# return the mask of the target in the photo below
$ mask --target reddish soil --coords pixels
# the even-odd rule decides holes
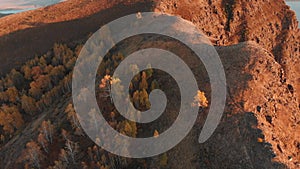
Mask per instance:
[[[0,18],[0,60],[0,70],[3,75],[13,68],[18,68],[29,59],[47,52],[56,43],[66,43],[71,44],[77,41],[84,41],[90,33],[94,32],[104,24],[123,15],[144,11],[159,11],[177,15],[191,21],[210,37],[215,45],[222,46],[217,48],[225,68],[228,85],[228,98],[224,116],[221,123],[212,138],[204,144],[200,145],[196,142],[198,134],[205,119],[205,113],[199,117],[196,127],[180,144],[168,153],[169,159],[168,168],[300,168],[300,103],[300,34],[295,14],[285,4],[283,0],[247,2],[240,0],[223,0],[177,1],[173,0],[147,1],[106,1],[84,0],[70,0],[56,5]],[[45,117],[55,119],[64,118],[63,111],[64,105],[58,104],[62,108],[56,113],[52,113],[56,104],[40,116],[23,130],[21,135],[16,136],[2,149],[0,155],[7,164],[1,168],[12,168],[14,161],[19,155],[24,146],[36,133],[35,129]],[[202,83],[209,92],[208,84]],[[62,102],[67,102],[68,98],[63,98]],[[57,119],[56,124],[63,123]],[[245,41],[254,41],[245,43],[239,43]]]

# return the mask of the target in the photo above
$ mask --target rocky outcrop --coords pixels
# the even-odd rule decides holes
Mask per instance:
[[[214,45],[224,46],[250,40],[255,41],[274,55],[275,60],[283,66],[286,76],[283,80],[291,86],[296,93],[300,90],[299,67],[300,47],[299,42],[300,38],[298,24],[295,13],[289,9],[283,0],[277,1],[268,0],[251,2],[239,0],[221,0],[180,1],[174,0],[146,1],[95,1],[83,0],[85,1],[74,0],[48,7],[15,15],[13,15],[0,19],[0,46],[4,46],[1,55],[1,59],[6,65],[11,64],[18,65],[36,54],[41,54],[47,51],[56,42],[70,42],[81,38],[97,30],[100,26],[109,21],[124,15],[140,11],[155,11],[164,12],[180,16],[194,23],[210,37],[214,40]],[[5,64],[0,67],[5,70]]]
[[[208,36],[214,39],[214,44],[220,46],[225,46],[235,44],[246,41],[254,41],[273,54],[275,60],[283,67],[285,76],[282,80],[291,86],[297,94],[300,89],[300,69],[298,65],[300,64],[300,31],[298,27],[298,22],[295,13],[287,6],[283,0],[277,1],[268,0],[251,2],[239,0],[224,0],[220,1],[216,0],[203,0],[195,2],[191,1],[162,0],[156,5],[156,10],[180,16],[191,21]],[[300,100],[300,94],[298,94],[298,100]]]
[[[244,43],[230,47],[219,48],[218,52],[221,56],[226,71],[228,88],[228,100],[225,112],[229,112],[223,118],[224,122],[220,126],[220,133],[216,135],[215,139],[211,139],[210,147],[219,148],[223,148],[221,152],[224,156],[220,156],[220,160],[228,154],[226,161],[232,159],[241,159],[243,165],[236,165],[240,166],[246,165],[248,167],[236,167],[239,168],[284,168],[279,163],[285,164],[287,168],[298,168],[300,165],[299,142],[300,136],[298,131],[300,131],[300,111],[295,93],[291,92],[287,84],[282,81],[282,77],[283,67],[277,63],[271,53],[252,42],[250,43]],[[240,162],[231,160],[228,164],[234,164]],[[233,124],[238,127],[233,128],[227,124]],[[238,150],[236,155],[230,148]],[[273,155],[274,161],[270,162]],[[268,147],[272,152],[268,152]]]
[[[227,77],[228,91],[228,98],[224,116],[220,125],[210,140],[203,144],[197,144],[198,134],[205,119],[205,112],[200,116],[196,127],[184,141],[168,153],[170,168],[295,168],[300,168],[300,118],[299,102],[300,98],[300,34],[297,23],[295,13],[286,6],[283,0],[276,1],[266,0],[251,2],[239,0],[211,0],[179,1],[175,0],[145,1],[106,1],[72,0],[48,7],[15,15],[8,16],[0,19],[0,46],[1,50],[0,57],[1,61],[0,68],[2,73],[19,66],[29,59],[49,51],[55,42],[63,42],[71,44],[75,41],[86,39],[87,35],[95,31],[102,25],[112,20],[124,15],[141,11],[152,11],[163,12],[180,16],[191,21],[211,39],[222,59]],[[22,143],[23,138],[14,138],[20,140],[7,146],[5,152],[9,152],[10,147],[24,146],[26,142]],[[203,84],[209,92],[209,85],[203,80]],[[30,131],[30,126],[26,126],[26,130]],[[11,162],[14,159],[6,159]],[[247,41],[253,42],[240,43]]]

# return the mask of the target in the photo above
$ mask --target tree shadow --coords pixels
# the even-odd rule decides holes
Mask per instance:
[[[264,136],[261,130],[256,127],[258,123],[254,113],[250,112],[244,112],[230,117],[224,116],[215,133],[207,142],[200,146],[199,161],[202,161],[201,167],[208,168],[245,168],[249,169],[262,168],[273,168],[279,169],[288,168],[283,164],[272,160],[276,156],[272,150],[272,146],[269,142],[264,142]]]
[[[20,30],[0,37],[0,44],[1,50],[0,61],[1,59],[0,68],[0,75],[4,75],[10,70],[14,68],[18,68],[28,60],[40,55],[44,54],[52,48],[54,43],[62,43],[73,44],[74,42],[83,41],[87,39],[89,34],[93,33],[105,24],[120,17],[134,13],[141,12],[153,11],[153,2],[142,2],[134,3],[130,5],[126,5],[122,3],[118,3],[112,7],[101,11],[88,17],[63,22],[44,24],[46,23],[29,23],[35,27]]]

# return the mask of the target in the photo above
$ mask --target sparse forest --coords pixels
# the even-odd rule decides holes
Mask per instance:
[[[1,105],[0,112],[0,146],[4,146],[12,138],[21,134],[24,127],[41,115],[42,115],[58,101],[65,96],[68,103],[58,110],[63,114],[62,125],[55,124],[51,119],[45,119],[39,123],[36,131],[32,131],[34,136],[26,144],[17,160],[17,165],[26,168],[47,168],[52,169],[75,168],[90,168],[109,169],[130,168],[130,166],[139,166],[146,168],[150,165],[148,159],[132,159],[124,158],[110,154],[93,143],[85,134],[81,128],[79,121],[70,99],[72,75],[72,71],[79,53],[83,45],[78,45],[72,48],[62,44],[55,44],[52,51],[50,51],[46,54],[28,61],[18,70],[13,70],[0,80],[0,101]],[[137,137],[139,131],[142,131],[142,126],[131,121],[124,119],[115,109],[113,105],[109,93],[111,83],[122,83],[116,79],[112,78],[113,71],[124,58],[123,54],[119,52],[116,54],[106,57],[98,70],[97,85],[97,98],[108,111],[103,114],[110,125],[120,133],[133,137]],[[132,73],[136,74],[130,84],[129,93],[134,107],[140,110],[146,110],[150,108],[149,93],[153,90],[159,88],[159,84],[154,76],[160,71],[152,69],[150,64],[149,69],[140,72],[139,68],[135,65],[130,65]],[[165,168],[168,160],[166,153],[157,158],[161,168]],[[146,131],[155,136],[159,135],[159,131],[155,130]],[[204,99],[204,106],[207,106],[207,101]],[[204,95],[199,94],[206,99]]]
[[[33,5],[42,1],[31,0],[34,4],[20,3],[16,1],[2,0],[0,4],[4,11],[27,10],[0,18],[0,169],[164,169],[195,169],[244,168],[248,169],[265,168],[280,169],[285,168],[296,169],[300,168],[300,38],[298,11],[293,2],[283,1],[207,0],[158,0],[122,0],[116,1],[94,0],[56,0],[57,4],[44,7]],[[114,155],[98,146],[104,143],[118,147],[127,147],[119,150],[128,154],[140,148],[139,144],[121,143],[117,138],[113,140],[104,135],[106,131],[101,125],[105,124],[123,135],[138,138],[163,138],[165,133],[176,121],[185,106],[199,110],[193,126],[180,142],[162,154],[147,158],[126,158]],[[138,66],[143,59],[135,59],[132,65],[127,65],[130,69],[118,72],[119,63],[135,52],[151,48],[155,48],[171,52],[184,62],[191,71],[199,89],[187,94],[192,99],[185,103],[181,102],[183,94],[180,90],[188,89],[190,76],[186,76],[178,65],[170,64],[161,66],[178,71],[179,81],[167,72],[157,70],[155,64]],[[100,37],[107,38],[107,42],[90,38],[95,43],[87,50],[116,45],[107,52],[98,68],[93,91],[87,86],[79,91],[73,90],[73,75],[90,79],[95,72],[82,76],[85,70],[95,69],[92,60],[100,57],[93,53],[79,74],[74,69],[79,54],[82,50],[85,42],[101,27],[105,32],[99,33]],[[164,110],[157,119],[147,123],[131,121],[133,116],[161,103],[166,105]],[[154,25],[155,30],[161,30],[161,34],[151,33],[152,24],[168,15],[172,24],[163,23]],[[137,20],[133,22],[121,22],[121,26],[111,27],[106,24],[120,21],[130,14]],[[215,65],[219,60],[222,64],[213,70],[224,70],[226,82],[219,81],[224,74],[216,74],[208,68]],[[161,90],[165,93],[166,102],[152,101],[151,93],[160,94]],[[132,27],[130,32],[138,34],[116,42],[126,31],[127,26]],[[97,123],[99,109],[107,123]],[[212,45],[219,57],[211,57],[215,52],[207,52],[206,48]],[[78,98],[87,102],[78,108],[75,97],[77,93]],[[129,102],[133,104],[121,113],[118,108]],[[123,79],[121,73],[133,77],[130,82]],[[226,86],[226,91],[215,90],[218,85]],[[96,133],[95,137],[88,136],[87,128]],[[147,149],[151,151],[162,147],[158,144]],[[184,19],[184,24],[175,22],[177,17]],[[167,35],[185,35],[180,38],[173,38]],[[126,90],[115,94],[111,90],[122,89]],[[155,12],[152,18],[143,12]],[[88,108],[91,100],[97,108]],[[210,60],[209,64],[204,64],[202,58]],[[226,101],[219,96],[226,92]],[[181,79],[187,86],[180,88]],[[126,97],[125,93],[130,95],[119,102],[117,99]],[[169,139],[164,143],[175,141],[176,133],[174,139]],[[192,51],[199,47],[203,52]],[[196,33],[200,32],[201,36],[192,36]],[[16,4],[9,7],[5,3]],[[86,107],[80,114],[78,110]],[[177,131],[185,128],[178,126]],[[134,116],[138,121],[140,116]],[[169,34],[163,33],[172,30]]]

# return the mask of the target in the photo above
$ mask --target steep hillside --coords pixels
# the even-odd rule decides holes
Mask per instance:
[[[299,134],[300,118],[299,109],[295,95],[281,79],[283,68],[274,59],[271,53],[259,46],[254,41],[237,45],[216,48],[224,65],[228,87],[228,97],[224,114],[221,123],[212,137],[205,144],[199,144],[197,140],[203,124],[206,118],[207,109],[201,110],[195,127],[183,141],[173,149],[166,153],[168,160],[166,168],[218,168],[222,167],[229,168],[298,168],[300,163]],[[48,142],[46,148],[40,147],[39,164],[43,168],[50,165],[78,168],[85,166],[93,167],[93,160],[102,164],[106,164],[106,162],[95,157],[91,161],[89,152],[93,144],[82,132],[76,121],[72,120],[72,109],[69,105],[71,98],[68,86],[71,82],[67,75],[58,85],[59,97],[54,94],[58,92],[51,90],[35,104],[40,108],[33,116],[27,113],[22,115],[25,121],[22,127],[16,130],[10,137],[1,148],[1,168],[20,168],[26,164],[26,157],[23,153],[28,151],[28,143],[34,141],[41,145],[39,138],[43,132],[42,127],[45,121],[49,120],[54,127],[52,134],[53,142]],[[171,102],[161,120],[147,127],[145,131],[138,130],[137,134],[151,134],[156,129],[163,131],[176,116],[176,101]],[[154,168],[160,165],[161,156],[138,160],[130,160],[125,163],[122,158],[120,163],[112,162],[116,166],[128,168]],[[196,71],[196,78],[202,88],[207,94],[210,90],[208,78],[203,67],[196,64],[194,60],[189,57],[182,58],[190,65],[191,69]],[[64,147],[65,138],[79,145],[75,158],[76,163],[64,161],[63,151],[67,151]],[[163,76],[159,76],[158,83],[168,88],[175,84]],[[114,161],[118,158],[97,149],[101,155],[107,156],[110,161]],[[143,41],[134,40],[133,49],[147,46],[143,45]],[[178,45],[164,40],[162,43],[153,44],[161,47],[165,45]],[[44,59],[57,57],[60,53],[50,52]],[[69,51],[64,46],[56,46],[53,51]],[[74,54],[68,52],[62,52],[62,61]],[[177,99],[176,91],[167,89],[167,94]],[[44,72],[50,69],[55,60],[46,67],[42,68]],[[176,47],[174,52],[179,54],[184,51]],[[27,63],[38,63],[41,67],[41,59]],[[19,104],[17,102],[7,102],[10,106]],[[106,166],[113,169],[112,163]],[[37,66],[31,68],[35,70]],[[57,65],[55,69],[61,66]],[[21,112],[24,111],[22,106]]]
[[[215,40],[215,44],[221,46],[235,44],[245,41],[254,41],[272,53],[276,61],[283,66],[286,78],[281,80],[287,82],[296,92],[300,90],[299,82],[300,72],[299,68],[300,60],[300,31],[298,27],[298,22],[295,13],[289,9],[283,0],[277,1],[267,0],[269,1],[259,1],[248,3],[250,2],[239,0],[224,0],[220,1],[216,0],[199,1],[195,2],[183,1],[175,1],[163,0],[157,4],[157,11],[161,11],[181,16],[186,19],[191,21],[195,24],[209,36]],[[298,101],[300,98],[300,94],[298,94]]]
[[[127,3],[106,1],[72,0],[73,1],[68,1],[52,6],[9,16],[0,19],[0,39],[1,53],[0,58],[2,61],[0,64],[2,75],[6,73],[12,68],[19,67],[29,59],[33,58],[36,55],[42,55],[52,48],[54,43],[71,43],[79,40],[86,39],[86,37],[100,28],[103,24],[127,14],[135,13],[141,10],[149,11],[149,6],[152,7],[151,2],[145,2]]]
[[[300,162],[300,32],[295,14],[282,0],[268,0],[251,2],[239,0],[200,0],[190,1],[162,0],[158,1],[124,0],[70,0],[56,5],[0,18],[0,106],[0,168],[107,168],[251,168],[300,168]],[[207,108],[200,109],[196,125],[187,137],[173,149],[162,155],[145,159],[134,159],[122,158],[111,154],[96,146],[83,132],[75,116],[71,100],[71,79],[73,67],[81,47],[88,37],[106,23],[119,17],[142,11],[155,11],[177,15],[192,22],[209,37],[216,48],[224,65],[228,88],[226,107],[221,123],[212,137],[205,144],[198,144],[197,140],[207,114]],[[138,74],[131,90],[132,100],[136,92],[138,97],[147,96],[155,85],[167,90],[166,94],[176,100],[171,100],[162,118],[151,125],[145,126],[127,121],[115,111],[108,98],[97,97],[110,113],[104,114],[113,128],[133,137],[152,136],[156,129],[160,132],[169,127],[177,115],[178,104],[176,99],[180,98],[176,86],[170,77],[160,72],[156,72],[151,69],[151,73],[147,72]],[[183,59],[195,73],[197,82],[210,101],[210,85],[204,66],[184,54]],[[123,45],[129,46],[129,50],[136,50],[154,45],[160,48],[171,47],[179,55],[186,51],[175,42],[165,39],[156,43],[144,44],[145,39],[137,37],[133,43],[125,41]],[[111,70],[125,57],[116,50],[107,57],[104,71],[99,76],[112,73]],[[144,77],[149,84],[141,90],[139,86]],[[143,110],[148,107],[147,103],[139,104]],[[118,48],[123,49],[122,43]]]
[[[1,56],[2,63],[1,67],[4,71],[8,64],[19,64],[34,56],[34,54],[41,54],[49,50],[54,42],[69,42],[80,39],[84,36],[97,30],[100,26],[109,21],[124,15],[140,11],[158,11],[178,15],[194,23],[209,36],[214,39],[216,45],[228,45],[249,40],[255,41],[274,54],[275,60],[281,64],[284,68],[287,78],[281,80],[286,80],[295,90],[299,90],[299,73],[300,71],[298,66],[300,53],[299,44],[299,31],[295,13],[289,9],[283,0],[277,1],[260,1],[251,3],[238,0],[230,0],[214,1],[210,0],[192,1],[174,1],[170,0],[152,1],[109,1],[71,0],[52,6],[7,17],[0,19],[0,36],[0,46],[5,46]],[[16,49],[15,46],[20,43],[20,47]],[[19,58],[15,60],[8,59],[8,58]]]
[[[224,64],[227,71],[228,93],[229,94],[227,106],[227,117],[223,117],[225,121],[235,119],[239,128],[232,132],[234,136],[227,135],[219,140],[210,140],[216,143],[211,145],[217,145],[218,142],[224,142],[229,147],[233,145],[239,150],[244,149],[242,154],[248,156],[248,163],[251,167],[246,168],[276,168],[267,165],[263,159],[267,156],[274,156],[275,161],[285,164],[290,168],[295,168],[299,167],[299,142],[300,136],[298,131],[300,131],[300,111],[295,93],[291,92],[286,83],[281,81],[282,75],[283,67],[275,61],[271,53],[254,43],[238,44],[230,48],[222,48],[218,51],[223,57]],[[270,146],[274,154],[269,154],[263,157],[259,155],[257,148],[263,149]],[[221,133],[229,132],[227,126],[223,128],[220,126]],[[256,147],[248,145],[256,141],[261,146]],[[228,152],[223,154],[225,156],[232,149],[228,148]],[[239,142],[246,145],[239,146]],[[243,141],[235,138],[244,138]],[[234,52],[234,56],[229,54]],[[229,156],[228,160],[233,157]],[[236,137],[235,134],[240,135]],[[260,152],[263,154],[267,152]],[[239,156],[239,153],[235,155]]]

